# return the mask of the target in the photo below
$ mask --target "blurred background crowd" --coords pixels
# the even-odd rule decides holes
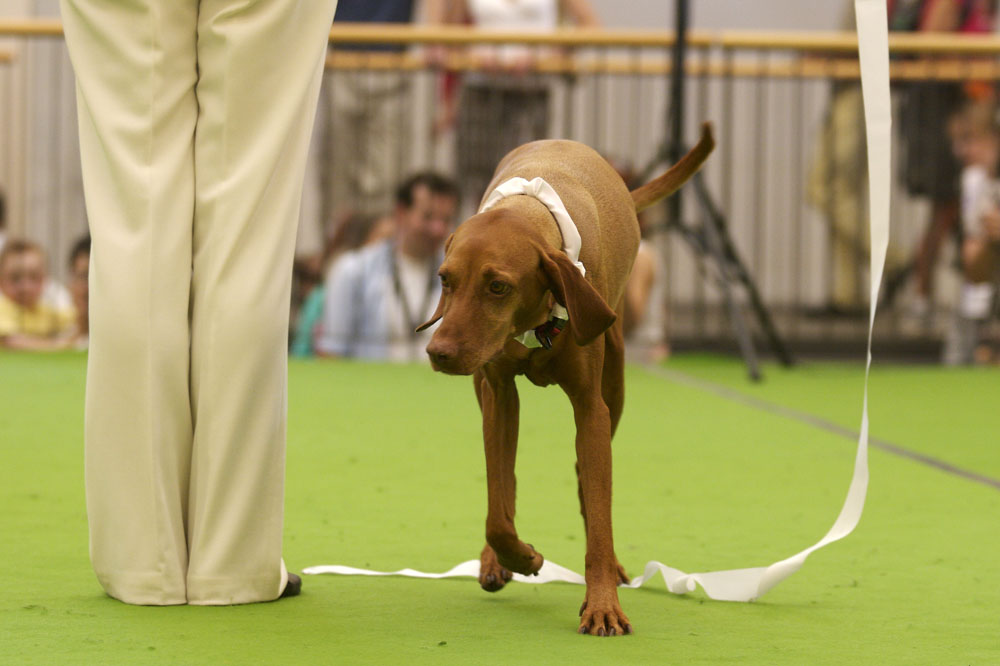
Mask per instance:
[[[626,9],[608,0],[340,0],[317,115],[300,218],[289,343],[292,355],[419,361],[430,332],[414,333],[438,302],[437,270],[449,231],[476,209],[497,163],[508,150],[529,140],[553,137],[581,139],[603,153],[632,187],[666,169],[670,3],[636,2]],[[684,219],[672,220],[662,206],[641,219],[645,238],[628,289],[626,327],[633,359],[661,360],[674,348],[733,347],[732,310],[725,306],[726,287],[740,287],[699,231],[715,210],[786,343],[798,353],[855,354],[864,340],[868,304],[866,163],[862,101],[851,37],[853,1],[807,11],[798,0],[730,1],[696,2],[687,77],[690,137],[703,119],[713,120],[720,145],[704,176],[713,201],[686,190]],[[1000,118],[997,101],[1000,48],[997,0],[887,0],[891,31],[944,39],[906,42],[892,52],[895,118],[893,230],[875,345],[885,353],[952,364],[998,362],[997,284],[1000,271]],[[0,345],[20,349],[86,348],[88,250],[75,137],[72,76],[59,34],[0,33]],[[57,14],[55,3],[4,0],[0,20]],[[802,31],[777,35],[761,30],[770,27]],[[757,28],[729,35],[718,28]],[[486,40],[475,29],[501,31]]]

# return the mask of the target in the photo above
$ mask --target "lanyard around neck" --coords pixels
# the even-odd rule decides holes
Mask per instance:
[[[428,276],[422,302],[416,314],[411,311],[409,302],[402,284],[400,273],[399,258],[397,254],[398,246],[394,244],[391,250],[391,270],[394,289],[400,304],[404,318],[404,323],[407,335],[414,340],[417,336],[416,329],[421,323],[430,305],[437,282],[437,267],[433,257],[428,262]]]

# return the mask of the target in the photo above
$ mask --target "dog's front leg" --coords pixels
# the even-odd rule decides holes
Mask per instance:
[[[612,463],[611,458],[611,417],[607,406],[598,391],[589,391],[575,398],[571,396],[577,428],[576,445],[580,491],[585,514],[587,545],[585,564],[586,596],[581,609],[580,633],[605,636],[632,633],[632,627],[618,600],[617,586],[622,575],[614,551],[611,516]]]
[[[497,368],[489,368],[476,373],[475,382],[482,410],[488,493],[488,513],[486,523],[487,544],[481,555],[480,585],[488,591],[497,591],[509,580],[511,571],[527,575],[536,574],[545,560],[534,548],[519,539],[514,524],[516,487],[515,469],[519,416],[519,401],[513,373]]]

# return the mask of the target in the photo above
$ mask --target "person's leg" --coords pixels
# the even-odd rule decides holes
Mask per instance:
[[[928,302],[933,295],[938,255],[945,240],[959,222],[959,210],[958,201],[953,199],[932,201],[931,219],[929,225],[919,246],[915,262],[915,267],[917,275],[917,294]]]
[[[502,92],[495,88],[477,83],[464,83],[459,93],[455,144],[456,154],[455,162],[462,194],[462,206],[470,216],[477,211],[499,160],[505,153],[502,148],[506,124],[503,114]]]
[[[308,144],[315,114],[327,36],[336,4],[334,0],[299,2],[284,0],[201,0],[198,26],[199,114],[195,142],[196,197],[192,289],[192,354],[191,379],[194,431],[188,529],[189,542],[188,601],[194,604],[229,604],[273,600],[282,592],[286,578],[281,558],[286,414],[287,341],[291,270]]]
[[[867,191],[866,182],[867,166],[863,108],[860,86],[842,89],[832,102],[829,132],[831,136],[831,163],[826,186],[831,197],[827,209],[832,227],[832,269],[831,302],[834,306],[849,310],[865,304],[867,299],[861,283],[862,271],[866,265],[868,248],[866,199]]]
[[[407,110],[411,102],[403,74],[398,72],[370,72],[364,82],[367,107],[360,126],[361,142],[359,153],[354,157],[358,162],[359,211],[367,215],[382,215],[392,210],[394,189],[409,169],[409,164],[404,163],[410,151],[403,146],[409,146],[409,123],[412,115]]]
[[[195,48],[197,9],[195,0],[135,0],[101,3],[64,0],[61,7],[67,43],[76,74],[83,178],[93,242],[90,267],[90,338],[85,416],[85,468],[91,559],[99,580],[111,597],[138,604],[184,604],[187,549],[184,521],[186,511],[192,435],[188,380],[189,350],[188,319],[194,186],[193,138],[197,114]]]
[[[366,108],[361,82],[365,73],[345,70],[334,70],[328,77],[329,84],[324,92],[327,107],[330,111],[324,148],[324,171],[323,209],[329,223],[339,224],[347,211],[357,211],[359,207],[360,173],[359,161],[365,159],[362,133]]]

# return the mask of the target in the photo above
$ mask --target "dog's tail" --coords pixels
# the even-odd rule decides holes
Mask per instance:
[[[698,171],[714,148],[715,144],[710,123],[706,122],[702,126],[702,134],[698,144],[665,173],[654,180],[630,192],[638,212],[655,204],[675,192],[692,176]]]

